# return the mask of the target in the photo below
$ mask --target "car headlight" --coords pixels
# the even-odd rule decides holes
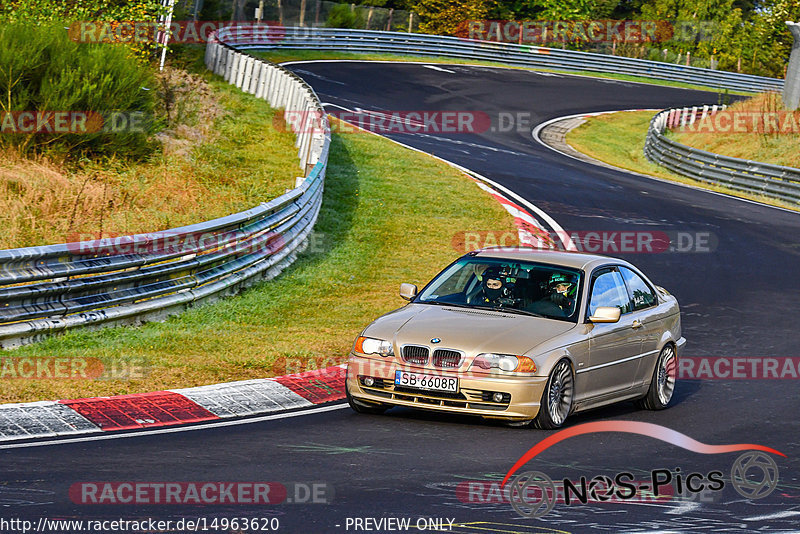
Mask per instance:
[[[383,357],[388,357],[394,355],[392,342],[368,337],[361,336],[357,338],[354,349],[357,352],[365,354],[377,354]]]
[[[491,372],[518,373],[535,373],[537,368],[534,361],[530,357],[504,354],[486,353],[481,353],[473,361],[470,370],[479,370]]]

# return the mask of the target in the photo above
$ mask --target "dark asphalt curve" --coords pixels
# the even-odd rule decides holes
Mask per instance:
[[[467,417],[449,417],[396,409],[383,416],[355,415],[349,409],[242,426],[96,442],[0,451],[2,517],[97,518],[278,517],[282,533],[393,532],[389,530],[356,530],[352,518],[410,518],[413,527],[419,517],[455,519],[454,532],[796,532],[800,509],[800,438],[798,380],[705,380],[680,381],[672,407],[663,412],[642,412],[627,403],[574,416],[568,424],[625,419],[661,424],[707,444],[755,443],[773,447],[788,456],[775,458],[781,475],[776,490],[761,500],[744,499],[730,486],[729,473],[738,453],[703,455],[646,436],[612,433],[586,435],[565,440],[537,456],[525,469],[542,471],[556,481],[631,472],[636,480],[648,483],[652,470],[665,469],[675,474],[722,472],[727,483],[723,489],[659,502],[558,503],[543,519],[523,519],[487,485],[468,493],[456,492],[469,481],[498,481],[523,453],[553,432],[509,428]],[[390,134],[392,138],[465,166],[501,183],[540,207],[568,231],[654,231],[711,234],[716,245],[711,252],[643,254],[623,254],[680,299],[688,356],[800,357],[797,313],[800,290],[798,274],[800,218],[797,214],[702,191],[638,177],[572,160],[533,142],[530,127],[553,117],[595,111],[719,103],[718,94],[582,77],[467,66],[324,62],[292,65],[334,110],[406,111],[419,110],[481,111],[493,118],[519,116],[528,121],[520,129],[495,126],[480,134]],[[260,481],[324,483],[331,503],[284,503],[272,506],[86,505],[72,503],[67,492],[73,484],[88,481]]]

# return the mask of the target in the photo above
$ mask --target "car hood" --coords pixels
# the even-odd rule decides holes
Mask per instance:
[[[525,354],[541,344],[574,328],[575,324],[570,322],[510,313],[424,304],[410,304],[405,307],[383,316],[366,328],[363,335],[383,339],[392,340],[397,348],[405,344],[416,344],[437,348],[450,348],[464,351],[469,356],[485,352],[513,354]],[[431,343],[434,338],[441,339],[438,344]]]

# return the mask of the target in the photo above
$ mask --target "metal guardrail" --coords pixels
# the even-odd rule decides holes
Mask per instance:
[[[712,88],[751,92],[770,90],[777,91],[783,87],[784,80],[625,57],[541,47],[431,35],[381,31],[326,28],[289,27],[273,27],[255,35],[239,36],[230,35],[231,39],[226,41],[240,49],[270,49],[274,48],[331,50],[362,53],[383,53],[435,57],[445,57],[496,62],[520,66],[572,71],[613,73],[693,84]]]
[[[707,114],[716,112],[717,105],[688,108],[677,108],[664,110],[655,115],[649,126],[644,149],[645,156],[652,162],[665,167],[676,173],[710,184],[723,185],[734,190],[758,194],[795,204],[800,203],[800,169],[740,159],[708,152],[681,144],[665,136],[665,132],[668,127],[683,126],[705,118]]]
[[[288,70],[238,51],[221,42],[208,42],[205,58],[207,67],[244,91],[269,101],[273,108],[306,111],[305,127],[296,127],[297,121],[287,121],[297,133],[296,144],[303,174],[295,188],[275,199],[243,212],[181,228],[120,238],[6,250],[0,250],[0,348],[9,348],[35,342],[49,335],[74,327],[94,327],[112,324],[136,324],[148,320],[158,320],[202,302],[232,294],[257,281],[272,278],[292,262],[306,244],[320,209],[330,142],[330,129],[320,101],[309,85]]]

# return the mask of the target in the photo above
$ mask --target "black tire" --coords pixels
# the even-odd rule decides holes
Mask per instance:
[[[668,343],[661,351],[657,359],[650,385],[647,394],[635,402],[636,406],[642,409],[653,410],[661,410],[667,408],[673,396],[676,382],[677,368],[677,356],[674,345]]]
[[[346,397],[349,405],[356,413],[379,415],[384,413],[389,407],[381,404],[369,405],[362,401],[358,401],[353,398],[350,393],[349,388],[346,387]]]
[[[539,412],[533,423],[536,428],[543,429],[556,429],[562,426],[571,412],[575,389],[575,383],[571,366],[567,360],[561,360],[554,367],[551,373],[542,396]]]

